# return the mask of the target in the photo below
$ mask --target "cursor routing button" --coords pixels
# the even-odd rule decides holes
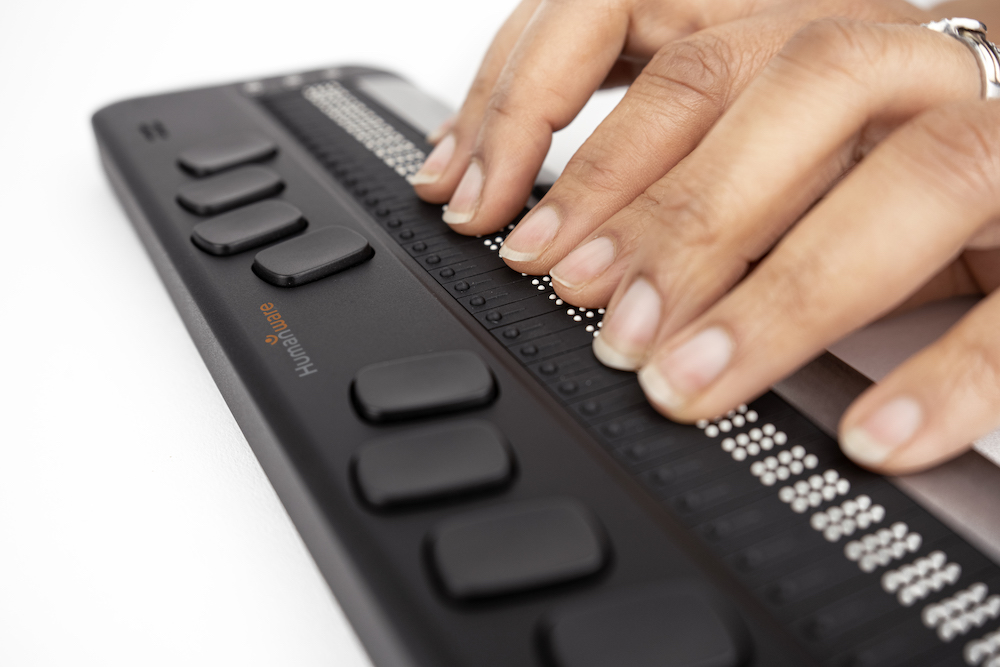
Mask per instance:
[[[363,368],[355,375],[353,390],[359,412],[367,419],[378,422],[420,417],[486,405],[495,398],[496,388],[493,376],[486,364],[475,354],[469,351],[459,350],[417,356],[374,364]]]
[[[602,568],[606,559],[606,544],[595,518],[578,502],[566,499],[551,499],[507,504],[446,519],[433,530],[430,540],[432,561],[447,593],[456,599],[475,599],[531,590],[592,575]]]
[[[367,240],[360,234],[344,227],[334,226],[300,236],[263,250],[257,254],[251,268],[258,277],[273,285],[281,287],[296,287],[331,275],[367,261],[375,254]]]
[[[644,585],[609,594],[593,601],[577,604],[552,614],[546,623],[547,647],[558,667],[733,667],[744,666],[751,652],[748,636],[741,620],[726,604],[701,587],[689,582],[665,582]]]

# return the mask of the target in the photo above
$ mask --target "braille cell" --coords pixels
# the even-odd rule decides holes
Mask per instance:
[[[741,428],[748,423],[755,423],[759,417],[756,411],[749,409],[747,405],[742,404],[734,410],[729,411],[727,414],[710,420],[701,419],[696,422],[696,426],[704,432],[706,436],[712,438],[716,437],[722,433],[727,433],[733,430],[733,428]],[[603,309],[598,309],[599,313],[603,314]]]
[[[971,666],[994,667],[1000,667],[1000,628],[985,635],[979,639],[968,642],[964,648],[963,653],[963,657],[966,663]]]
[[[957,582],[961,575],[962,569],[958,563],[948,562],[947,555],[942,551],[936,551],[898,569],[888,571],[882,576],[881,585],[886,592],[896,594],[899,602],[904,606],[908,607],[931,594]]]
[[[751,473],[760,479],[761,483],[767,486],[772,486],[778,481],[784,481],[793,476],[801,475],[805,470],[812,470],[819,464],[816,455],[807,454],[805,448],[799,445],[788,450],[782,451],[775,456],[769,456],[752,464],[750,468]],[[735,454],[737,450],[734,450],[734,459],[741,460]],[[750,448],[756,443],[750,443]]]
[[[916,553],[924,541],[920,534],[909,530],[908,526],[902,522],[896,522],[891,527],[882,529],[846,544],[844,552],[848,559],[858,563],[860,569],[865,572],[872,572],[879,567],[888,565],[894,560],[899,560],[912,553]],[[854,517],[860,529],[865,529],[864,512],[859,512]],[[872,519],[878,518],[880,514],[869,509],[868,513]]]
[[[925,626],[935,630],[942,641],[949,642],[958,636],[966,634],[974,628],[978,628],[1000,616],[1000,595],[988,596],[989,589],[985,583],[979,582],[952,596],[926,606],[922,613],[921,618]]]
[[[797,513],[805,513],[810,507],[816,508],[825,501],[831,501],[838,496],[846,495],[850,490],[850,482],[840,477],[839,473],[833,469],[825,471],[822,475],[815,474],[806,479],[797,481],[794,485],[783,487],[779,492],[779,498],[786,503]]]

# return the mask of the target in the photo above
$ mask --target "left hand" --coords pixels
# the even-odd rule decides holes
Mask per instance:
[[[615,244],[615,265],[603,271],[624,276],[614,293],[594,352],[608,365],[635,370],[648,397],[662,413],[685,422],[718,414],[763,391],[846,334],[901,305],[958,293],[990,295],[937,343],[924,350],[858,399],[842,420],[841,441],[846,453],[863,465],[893,474],[924,467],[960,453],[970,442],[1000,424],[1000,140],[1000,102],[982,102],[980,67],[970,50],[959,41],[920,27],[823,19],[802,29],[749,85],[689,157],[583,240],[577,249],[601,237]],[[562,298],[584,305],[601,305],[607,294],[600,280],[576,280],[577,287],[556,284]],[[571,254],[552,270],[554,279],[571,269],[577,277],[587,269]]]

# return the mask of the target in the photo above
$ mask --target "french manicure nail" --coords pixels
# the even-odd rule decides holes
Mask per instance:
[[[483,184],[483,177],[482,170],[478,163],[474,161],[471,162],[451,199],[446,210],[443,215],[443,221],[451,225],[462,224],[471,221],[475,213]]]
[[[664,357],[653,361],[642,368],[639,374],[640,383],[649,398],[655,403],[669,409],[675,409],[681,406],[692,396],[714,381],[730,363],[734,347],[731,337],[722,327],[714,326],[702,331]]]
[[[572,289],[576,289],[590,282],[602,274],[613,264],[616,255],[614,243],[606,237],[598,237],[577,248],[570,253],[551,269],[550,275],[554,281]]]
[[[634,370],[638,368],[657,331],[661,315],[662,301],[657,291],[649,282],[642,278],[637,278],[630,286],[613,310],[604,320],[601,335],[594,339],[593,346],[594,354],[604,365],[621,370]]]
[[[544,206],[533,211],[520,221],[505,241],[499,252],[501,258],[519,262],[532,261],[538,258],[555,237],[560,225],[558,214],[549,206]]]
[[[455,151],[456,141],[453,134],[448,134],[430,153],[421,167],[416,173],[406,178],[411,185],[417,185],[433,183],[439,180],[451,161]]]
[[[889,456],[912,438],[923,422],[923,411],[920,404],[915,399],[903,396],[892,400],[877,410],[862,424],[846,430],[840,437],[841,446],[845,454],[862,465],[874,466],[883,463]]]

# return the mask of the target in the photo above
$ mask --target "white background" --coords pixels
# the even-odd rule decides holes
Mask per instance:
[[[512,0],[226,2],[222,0],[51,2],[0,2],[0,244],[0,322],[0,665],[68,665],[332,665],[351,667],[369,664],[209,376],[146,255],[100,173],[88,119],[103,104],[132,96],[349,62],[376,64],[399,72],[456,107],[491,36],[514,4]],[[557,144],[552,165],[558,168],[586,132],[578,127]],[[585,129],[614,101],[607,97],[590,112]]]
[[[399,72],[456,106],[492,33],[513,6],[511,1],[370,2],[173,0],[166,2],[0,1],[0,281],[0,360],[0,666],[126,665],[359,666],[368,662],[215,387],[136,236],[106,184],[98,162],[88,118],[97,108],[121,98],[349,62],[377,64]]]

